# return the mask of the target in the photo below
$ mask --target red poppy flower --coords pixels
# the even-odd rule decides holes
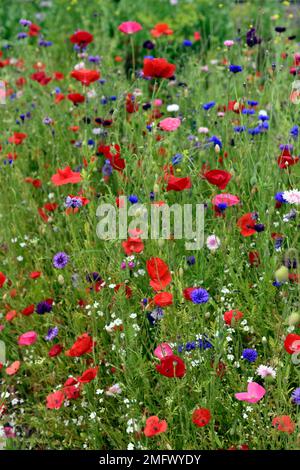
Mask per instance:
[[[256,224],[256,214],[254,213],[246,213],[237,221],[237,225],[240,229],[242,235],[246,237],[255,234],[256,232],[254,228]]]
[[[53,175],[51,179],[52,183],[56,186],[59,186],[71,183],[74,184],[80,182],[82,180],[81,176],[79,172],[73,172],[69,166],[65,167],[67,168],[62,169],[58,169],[56,174]]]
[[[191,288],[185,288],[183,291],[184,298],[187,300],[192,301],[191,297],[191,293],[197,288],[193,287]]]
[[[70,41],[74,44],[76,44],[82,47],[85,47],[93,41],[93,35],[86,31],[79,30],[70,37]]]
[[[26,316],[28,316],[32,314],[33,312],[34,314],[35,306],[36,305],[32,304],[31,305],[25,308],[21,311],[21,315],[22,314]]]
[[[131,114],[132,113],[137,112],[139,108],[138,104],[135,99],[135,97],[133,94],[129,93],[126,97],[126,111]]]
[[[84,333],[84,334],[77,338],[77,339],[70,349],[65,353],[67,357],[68,356],[75,357],[79,357],[83,355],[84,354],[89,353],[92,351],[94,344],[92,338],[86,333]]]
[[[181,378],[185,375],[186,371],[186,368],[184,363],[182,359],[179,357],[175,355],[165,356],[162,360],[161,358],[160,364],[156,365],[156,370],[162,375],[169,378],[175,378],[173,377]]]
[[[36,188],[40,188],[42,185],[42,181],[39,179],[34,179],[30,177],[26,177],[24,181],[28,183],[30,183]]]
[[[51,357],[55,357],[57,356],[62,352],[63,348],[61,345],[57,344],[56,344],[52,346],[48,353],[48,356]]]
[[[230,326],[233,324],[231,323],[236,323],[243,318],[243,313],[237,310],[229,310],[231,311],[226,311],[223,316],[225,323]]]
[[[260,257],[258,251],[252,251],[248,253],[248,259],[251,266],[258,266],[260,263]]]
[[[208,408],[200,408],[195,410],[194,411],[192,417],[192,421],[195,425],[199,427],[203,427],[207,425],[210,422],[211,418],[211,414]]]
[[[105,158],[109,160],[112,167],[118,171],[123,171],[125,167],[125,160],[121,158],[121,154],[120,147],[118,144],[112,145],[114,146],[106,145],[101,145],[103,144],[99,145],[98,150],[97,150],[99,154],[104,154]]]
[[[117,292],[118,292],[122,287],[125,292],[126,299],[127,298],[131,298],[132,294],[132,290],[127,284],[121,283],[119,284],[118,284],[114,287],[114,291]]]
[[[279,168],[284,169],[290,166],[292,166],[299,162],[299,157],[293,157],[288,149],[285,148],[282,152],[280,156],[278,157],[277,161]]]
[[[169,191],[173,190],[176,191],[180,191],[191,188],[191,181],[190,177],[176,177],[172,175],[169,175],[167,182],[168,180],[168,182],[166,190]]]
[[[28,31],[29,36],[33,37],[38,35],[41,29],[41,27],[33,23],[31,23],[29,27],[29,33]]]
[[[88,86],[92,83],[96,81],[100,78],[100,74],[98,71],[94,70],[82,69],[78,69],[80,70],[73,70],[71,73],[71,77],[72,77],[81,82],[83,85]]]
[[[47,408],[52,409],[60,409],[63,403],[65,398],[65,394],[61,391],[57,391],[53,393],[48,395],[47,398]]]
[[[173,30],[169,28],[168,24],[164,23],[159,23],[154,26],[154,27],[150,32],[153,37],[157,38],[163,35],[172,35],[174,31]]]
[[[143,241],[139,238],[133,238],[129,237],[128,240],[122,242],[122,246],[127,256],[131,255],[134,253],[141,253],[144,249],[144,245]]]
[[[73,399],[78,399],[80,396],[80,387],[76,386],[72,384],[73,385],[64,386],[63,390],[69,400]]]
[[[298,335],[294,333],[291,333],[287,335],[284,342],[284,347],[286,351],[290,354],[294,354],[296,352],[300,352],[300,335]]]
[[[176,65],[169,63],[166,59],[162,58],[156,58],[152,59],[146,58],[144,61],[143,73],[145,77],[158,78],[171,78],[174,74],[176,69]]]
[[[8,322],[10,322],[17,316],[17,312],[14,310],[12,310],[8,312],[7,313],[5,317]]]
[[[146,267],[148,274],[151,278],[150,285],[153,289],[157,291],[162,290],[171,282],[172,278],[167,265],[161,258],[153,257],[146,262]]]
[[[2,288],[7,278],[6,277],[4,274],[5,273],[0,272],[0,288]]]
[[[150,416],[146,421],[146,425],[144,431],[145,436],[148,437],[153,437],[153,436],[161,433],[166,432],[168,425],[167,427],[167,423],[165,420],[161,420],[156,416]]]
[[[91,368],[86,370],[78,379],[78,382],[83,383],[88,383],[92,381],[97,375],[98,371],[99,368],[97,367],[93,368]]]
[[[173,296],[171,293],[165,292],[161,292],[163,293],[156,294],[153,300],[154,300],[155,305],[161,307],[165,307],[173,304]]]
[[[240,114],[244,108],[245,106],[241,103],[239,103],[235,100],[231,100],[233,101],[229,101],[228,104],[227,110],[232,111],[238,114]]]
[[[36,272],[31,272],[29,275],[30,278],[32,279],[36,279],[40,277],[42,273],[38,271],[34,271]]]
[[[63,73],[59,72],[54,72],[53,75],[54,79],[58,81],[60,81],[64,79],[65,78]]]
[[[14,144],[14,145],[18,145],[22,144],[23,141],[27,138],[27,134],[23,133],[14,132],[14,134],[13,136],[8,138],[8,142]]]
[[[282,415],[282,416],[275,417],[272,421],[272,424],[277,430],[288,433],[290,434],[294,432],[295,428],[295,424],[290,417],[291,416],[286,415]]]
[[[52,77],[51,76],[47,76],[44,71],[40,71],[33,73],[30,77],[32,80],[37,81],[40,85],[44,86],[48,84],[52,79]]]
[[[211,170],[204,173],[203,176],[209,183],[216,186],[221,190],[225,189],[232,177],[232,175],[228,172],[224,170]]]
[[[71,101],[74,105],[76,105],[85,101],[85,97],[82,95],[78,93],[72,93],[67,95],[67,99]]]

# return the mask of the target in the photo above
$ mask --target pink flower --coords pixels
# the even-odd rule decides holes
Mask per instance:
[[[133,34],[141,30],[142,30],[142,26],[137,22],[133,21],[126,21],[128,22],[124,22],[118,26],[118,30],[124,33],[125,34]]]
[[[236,398],[241,401],[245,401],[249,403],[255,403],[262,399],[266,392],[265,388],[255,382],[249,382],[248,385],[247,392],[237,393],[235,395]]]
[[[162,343],[158,345],[154,351],[154,355],[161,360],[162,359],[167,356],[172,356],[173,354],[173,352],[170,346],[166,343]]]
[[[181,124],[181,122],[179,118],[166,118],[161,121],[160,120],[159,126],[162,130],[167,131],[175,131]]]
[[[38,335],[37,334],[35,331],[29,331],[19,336],[18,340],[18,344],[21,346],[28,346],[34,344],[37,340]]]
[[[224,44],[226,47],[231,47],[235,44],[233,40],[226,40],[225,39]]]
[[[225,193],[223,194],[219,194],[215,196],[212,200],[212,204],[216,206],[220,204],[224,204],[225,203],[228,207],[233,206],[239,203],[240,201],[240,199],[236,196],[231,194],[227,194]]]

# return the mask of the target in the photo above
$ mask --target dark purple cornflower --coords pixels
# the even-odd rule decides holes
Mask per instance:
[[[102,58],[98,55],[94,56],[89,56],[88,59],[89,62],[98,64],[99,62],[100,64],[101,59]]]
[[[50,302],[44,301],[40,301],[36,306],[36,312],[40,315],[42,315],[46,313],[50,313],[52,309],[52,306]]]
[[[52,327],[54,328],[49,328],[46,336],[44,337],[46,341],[52,341],[58,334],[58,327]]]
[[[68,264],[69,260],[69,256],[64,252],[59,252],[53,256],[53,266],[58,269],[62,269]]]
[[[112,168],[111,164],[109,160],[106,160],[102,168],[102,174],[105,176],[109,176],[111,175],[113,171],[113,166]]]
[[[86,278],[87,282],[93,283],[94,282],[98,282],[102,280],[102,279],[99,273],[97,272],[93,272],[88,274],[87,273]]]
[[[27,33],[23,32],[19,33],[18,32],[17,38],[18,40],[23,39],[24,39],[28,36]]]
[[[254,28],[252,28],[247,32],[246,37],[246,42],[248,46],[249,47],[253,47],[256,45],[261,43],[261,38],[258,38],[256,34],[256,29]]]

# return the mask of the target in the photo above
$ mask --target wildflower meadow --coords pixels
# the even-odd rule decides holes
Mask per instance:
[[[300,301],[299,238],[300,218],[300,2],[277,1],[139,0],[66,0],[0,1],[0,14],[0,254],[0,448],[5,450],[208,451],[300,450]]]

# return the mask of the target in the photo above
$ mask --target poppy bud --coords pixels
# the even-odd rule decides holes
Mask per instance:
[[[153,192],[155,193],[159,193],[159,185],[156,183],[155,183],[153,188]]]
[[[215,151],[218,155],[220,152],[220,147],[217,143],[214,148],[215,148]]]
[[[64,284],[64,279],[63,275],[60,274],[57,279],[59,284],[62,285]]]
[[[182,267],[180,267],[178,271],[179,278],[180,276],[182,279],[184,272],[184,271]]]
[[[283,266],[281,266],[275,273],[275,277],[278,282],[284,282],[288,281],[288,276],[289,272],[287,267]]]
[[[158,241],[158,245],[161,249],[162,248],[165,242],[164,239],[159,239]]]
[[[292,326],[298,324],[300,321],[300,314],[297,312],[293,312],[288,318],[288,322],[289,326]]]

